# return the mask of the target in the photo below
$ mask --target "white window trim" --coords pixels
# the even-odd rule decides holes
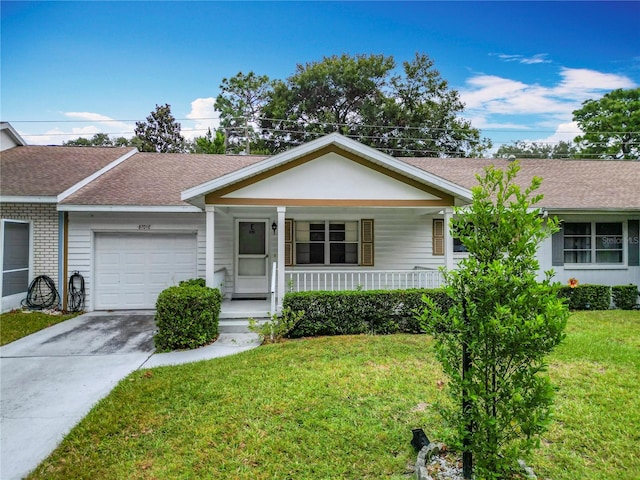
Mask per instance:
[[[293,232],[293,267],[316,268],[323,268],[327,267],[334,268],[359,266],[361,259],[360,219],[328,219],[316,219],[312,220],[304,219],[296,219],[294,223]],[[321,242],[301,241],[297,241],[297,229],[296,225],[298,222],[317,223],[325,223],[324,255],[325,261],[323,264],[315,263],[297,263],[297,249],[298,243],[319,243]],[[357,257],[355,263],[330,263],[330,243],[355,243],[357,248]],[[355,242],[331,242],[330,237],[330,230],[329,225],[332,223],[346,223],[349,222],[356,222],[356,232],[357,238]]]
[[[589,223],[591,226],[591,252],[592,262],[586,263],[574,263],[564,262],[564,270],[624,270],[628,269],[628,225],[627,221],[615,221],[603,219],[602,220],[582,221],[565,221],[565,224],[582,223]],[[596,263],[596,225],[602,223],[622,223],[622,263]],[[563,257],[566,250],[563,244]]]

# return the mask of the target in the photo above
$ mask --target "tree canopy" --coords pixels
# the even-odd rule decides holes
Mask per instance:
[[[501,145],[496,152],[496,157],[501,158],[507,158],[513,155],[517,158],[531,158],[552,159],[573,158],[578,156],[578,149],[576,145],[571,142],[560,141],[556,144],[537,142],[516,141],[511,145]]]
[[[402,63],[402,73],[397,73],[395,59],[381,55],[361,55],[351,56],[344,54],[297,66],[295,73],[285,80],[270,81],[268,77],[241,73],[230,79],[224,79],[216,103],[229,136],[240,135],[253,152],[257,149],[271,153],[277,153],[331,132],[339,132],[392,155],[415,156],[476,156],[490,148],[490,140],[480,138],[480,132],[459,116],[464,108],[457,91],[449,88],[447,83],[433,67],[433,61],[426,55],[417,53],[413,61]]]
[[[583,103],[581,108],[573,112],[573,120],[577,122],[583,134],[575,138],[575,142],[580,144],[580,153],[585,156],[608,159],[640,160],[640,88],[626,90],[620,89],[609,92],[598,100],[588,100]]]
[[[181,126],[175,119],[171,112],[171,108],[169,104],[163,105],[156,105],[156,109],[148,116],[144,122],[136,122],[135,133],[142,141],[141,150],[147,152],[170,153],[180,153],[188,151],[185,139],[180,132]]]
[[[203,136],[194,138],[190,148],[193,153],[216,154],[226,154],[225,141],[225,137],[221,130],[217,130],[214,135],[209,127],[207,133]]]

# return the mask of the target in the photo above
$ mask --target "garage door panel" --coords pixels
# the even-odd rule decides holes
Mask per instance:
[[[96,309],[154,309],[159,292],[170,286],[176,285],[182,280],[194,278],[197,274],[197,243],[195,234],[125,234],[97,233],[96,238],[96,285],[95,289]]]

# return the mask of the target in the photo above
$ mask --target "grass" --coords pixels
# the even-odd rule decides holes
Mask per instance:
[[[31,474],[30,479],[103,478],[173,479],[190,478],[251,479],[407,479],[407,466],[416,460],[410,442],[412,428],[423,427],[429,436],[437,439],[445,433],[433,403],[444,398],[441,370],[433,355],[431,337],[416,335],[368,336],[364,335],[300,340],[265,346],[239,355],[195,364],[138,371],[126,378],[67,436],[58,449]],[[640,468],[640,440],[637,426],[640,422],[640,312],[578,312],[570,318],[567,340],[550,359],[550,374],[559,387],[555,423],[528,461],[541,479],[637,479]]]
[[[14,311],[0,314],[0,345],[4,345],[48,327],[77,316],[77,313],[64,315],[52,315],[35,311],[31,312]]]

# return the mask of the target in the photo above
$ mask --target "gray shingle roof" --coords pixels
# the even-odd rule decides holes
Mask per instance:
[[[534,175],[542,178],[540,193],[544,194],[544,198],[539,205],[546,208],[567,209],[611,209],[640,210],[640,161],[572,160],[525,159],[519,161],[521,168],[516,179],[517,183],[523,187],[528,186]],[[477,184],[475,173],[482,173],[484,168],[493,165],[497,168],[505,169],[509,165],[509,160],[495,159],[451,159],[429,158],[401,158],[407,163],[461,185],[469,189]]]
[[[50,146],[20,146],[0,152],[0,194],[4,196],[56,196],[132,150],[131,148],[106,147],[72,147]]]
[[[181,200],[181,193],[185,190],[264,160],[265,156],[214,155],[137,153],[64,200],[63,204],[84,205],[148,206],[185,206],[189,204]],[[521,169],[516,182],[526,187],[534,175],[543,178],[541,192],[545,196],[540,206],[552,209],[601,210],[640,210],[640,162],[628,161],[566,160],[528,159],[520,161]],[[55,147],[24,146],[1,152],[0,189],[1,195],[40,196],[57,195],[84,178],[130,151],[125,148]],[[469,189],[477,184],[475,175],[490,165],[505,169],[509,160],[486,159],[398,158],[403,162]]]
[[[186,189],[255,163],[266,157],[260,156],[149,153],[138,153],[132,157],[65,199],[64,204],[85,205],[132,205],[155,206],[185,206],[189,204],[181,200],[181,192]]]

